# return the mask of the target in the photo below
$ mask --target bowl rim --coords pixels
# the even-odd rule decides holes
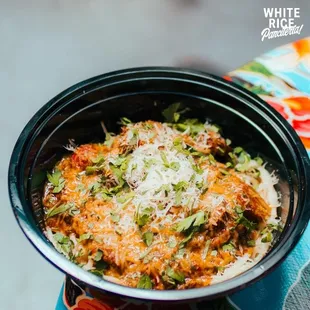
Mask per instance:
[[[14,147],[9,165],[8,176],[8,188],[11,205],[16,219],[20,227],[27,238],[42,256],[57,268],[67,274],[92,287],[120,295],[144,300],[169,301],[186,301],[203,298],[213,298],[237,291],[260,279],[279,265],[296,245],[307,226],[310,216],[310,198],[310,192],[306,185],[310,182],[310,163],[308,155],[303,144],[295,131],[284,118],[269,105],[257,96],[240,86],[214,75],[196,70],[172,67],[138,67],[115,71],[90,78],[71,86],[54,97],[36,112],[23,129]],[[207,84],[213,81],[226,88],[236,97],[242,96],[246,100],[256,104],[259,108],[273,117],[294,142],[297,151],[295,155],[299,157],[299,168],[303,173],[302,179],[303,185],[301,192],[304,198],[302,207],[299,199],[294,219],[287,231],[287,235],[278,245],[278,251],[272,251],[252,268],[233,278],[207,287],[183,290],[167,290],[163,291],[145,290],[123,286],[104,280],[79,267],[57,252],[53,247],[45,242],[42,231],[36,230],[32,227],[23,211],[23,207],[27,201],[19,194],[19,176],[18,169],[22,162],[24,150],[27,145],[30,133],[39,120],[46,118],[46,114],[62,100],[77,92],[83,93],[83,88],[100,82],[100,86],[106,85],[110,81],[116,78],[118,83],[123,83],[126,79],[131,80],[133,76],[146,73],[151,74],[178,74],[181,80],[193,81],[198,78]],[[161,76],[166,80],[170,77]],[[93,87],[88,91],[94,91]]]

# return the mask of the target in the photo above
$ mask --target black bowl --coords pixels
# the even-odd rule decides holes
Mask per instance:
[[[220,78],[201,72],[172,68],[154,68],[150,67],[125,70],[102,75],[82,82],[66,90],[51,100],[36,113],[23,130],[14,148],[9,168],[9,192],[13,211],[20,226],[29,240],[45,258],[62,271],[90,286],[106,291],[138,299],[158,301],[185,301],[212,298],[232,292],[245,287],[272,271],[288,254],[296,244],[307,225],[310,215],[310,192],[307,186],[310,179],[308,155],[300,139],[288,123],[271,107],[255,95],[239,87]],[[69,139],[74,139],[77,144],[100,141],[105,138],[99,121],[104,121],[109,131],[118,131],[118,118],[125,116],[135,121],[150,119],[163,121],[161,111],[176,100],[191,108],[188,117],[208,118],[223,128],[224,136],[231,139],[235,145],[241,145],[253,155],[258,154],[268,161],[268,169],[277,171],[280,180],[277,187],[281,194],[282,205],[281,214],[285,227],[281,235],[277,238],[268,254],[254,267],[238,276],[222,283],[203,288],[180,291],[155,291],[143,290],[121,286],[104,280],[80,268],[58,253],[42,233],[43,228],[42,192],[46,171],[51,169],[54,165],[66,152],[63,146],[67,144]]]

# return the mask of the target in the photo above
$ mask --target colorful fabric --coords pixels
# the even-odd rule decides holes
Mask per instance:
[[[214,301],[180,305],[166,305],[146,303],[132,304],[128,299],[121,299],[116,295],[100,292],[84,286],[67,277],[59,297],[56,310],[114,310],[118,309],[131,310],[169,310],[205,310],[209,309],[218,310],[250,309],[255,310],[291,310],[296,309],[301,310],[310,309],[310,225],[298,244],[285,261],[273,272],[263,279],[247,288],[229,296]],[[310,154],[310,37],[273,50],[257,58],[253,61],[234,71],[229,73],[225,78],[238,84],[257,94],[282,114],[298,133]]]

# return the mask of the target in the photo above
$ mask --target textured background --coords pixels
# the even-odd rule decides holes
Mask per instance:
[[[2,249],[0,259],[1,282],[0,289],[1,309],[25,309],[38,310],[53,309],[59,292],[63,277],[59,272],[41,258],[24,237],[14,220],[10,207],[7,194],[7,169],[11,151],[20,132],[28,120],[42,105],[59,92],[77,82],[95,75],[121,68],[148,65],[186,65],[199,66],[203,69],[220,74],[233,69],[262,53],[275,47],[299,38],[299,36],[280,38],[261,42],[260,33],[268,25],[263,13],[263,7],[301,7],[301,18],[295,22],[304,25],[301,37],[310,35],[310,24],[309,20],[310,0],[262,0],[258,1],[238,0],[129,0],[100,0],[0,0],[0,88],[1,92],[0,139],[2,146],[0,156],[0,192],[2,212],[0,218],[0,242]]]

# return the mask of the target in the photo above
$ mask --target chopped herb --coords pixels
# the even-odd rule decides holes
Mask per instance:
[[[271,232],[267,232],[267,233],[261,240],[263,243],[267,243],[272,241],[272,233]]]
[[[177,253],[176,253],[174,257],[177,259],[181,259],[183,258],[185,253],[186,253],[186,249],[184,248],[180,248]]]
[[[256,245],[255,240],[248,240],[247,243],[248,246],[253,247]]]
[[[208,157],[210,164],[215,165],[216,165],[216,161],[213,155],[211,154],[209,154]]]
[[[132,164],[130,173],[132,174],[132,173],[136,168],[137,170],[137,164]]]
[[[176,171],[178,171],[180,167],[180,164],[177,162],[171,162],[169,167],[173,170]]]
[[[115,232],[119,235],[120,235],[121,237],[122,233],[119,229],[115,229]]]
[[[168,168],[170,167],[168,160],[165,153],[162,151],[161,150],[160,155],[165,167]]]
[[[213,250],[212,252],[211,250],[211,256],[217,256],[217,252],[218,254],[217,250]]]
[[[217,268],[217,271],[221,273],[224,272],[225,268],[226,267],[220,266],[215,267]]]
[[[154,127],[154,125],[150,123],[144,123],[143,125],[144,129],[149,130],[153,129]]]
[[[98,276],[102,276],[106,270],[107,270],[109,266],[105,261],[101,260],[97,262],[96,263],[96,269],[90,270],[90,272]]]
[[[135,195],[136,194],[132,191],[130,192],[125,194],[123,193],[119,193],[123,196],[117,195],[116,198],[117,202],[123,204],[128,203]]]
[[[98,250],[95,255],[94,257],[94,261],[98,262],[99,261],[102,259],[103,253],[101,250]]]
[[[170,267],[168,267],[165,272],[165,273],[169,278],[174,280],[180,283],[184,283],[185,281],[185,277],[183,273],[178,271],[176,271]]]
[[[173,141],[174,148],[179,152],[184,154],[189,155],[190,153],[189,151],[184,148],[183,147],[183,141],[181,137],[176,137]]]
[[[219,147],[217,147],[217,148],[223,156],[224,153],[225,155],[225,150],[223,148]]]
[[[237,205],[235,208],[235,210],[238,215],[243,214],[243,210],[241,206]]]
[[[111,147],[114,141],[114,136],[113,138],[112,133],[107,133],[105,139],[105,140],[103,144],[108,147]]]
[[[187,237],[182,240],[179,246],[181,248],[185,247],[185,246],[187,243],[188,242],[192,239],[193,236],[196,231],[197,230],[192,230],[194,231],[191,231]]]
[[[197,182],[196,185],[198,189],[202,189],[204,185],[203,181],[199,182]]]
[[[187,119],[182,123],[180,123],[176,124],[176,128],[180,130],[180,131],[184,131],[188,129],[191,136],[194,137],[198,134],[205,131],[205,127],[203,123],[202,123],[197,119]]]
[[[187,184],[189,183],[185,181],[182,181],[178,182],[179,183],[173,185],[174,189],[175,190],[177,191],[182,190],[186,190],[189,184]]]
[[[227,168],[229,168],[233,166],[234,165],[230,162],[228,162],[225,164]]]
[[[61,171],[56,169],[53,174],[47,173],[47,175],[48,181],[55,187],[57,187],[59,184],[61,177]]]
[[[164,191],[166,196],[167,196],[170,191],[170,189],[169,184],[164,184],[154,192],[156,193],[154,194],[157,194],[161,192],[162,191]]]
[[[176,227],[176,231],[178,232],[182,232],[187,230],[192,226],[199,226],[205,223],[207,219],[205,213],[202,211],[199,212],[186,218],[178,223]]]
[[[169,237],[168,246],[169,248],[173,248],[177,246],[177,241],[174,236],[170,236],[172,237]]]
[[[156,159],[150,158],[152,159],[144,159],[144,167],[147,169],[151,168],[151,166],[157,163]],[[137,168],[137,165],[136,166]]]
[[[219,171],[224,175],[229,175],[229,172],[227,170],[220,168],[219,167]]]
[[[139,138],[139,133],[137,128],[132,128],[130,132],[131,132],[132,136],[129,141],[129,145],[133,146],[137,145]]]
[[[202,254],[202,258],[205,259],[208,253],[211,242],[211,240],[207,240],[205,246],[205,247]]]
[[[62,204],[58,206],[52,208],[47,211],[46,217],[49,218],[55,216],[59,214],[65,213],[67,211],[71,208],[74,207],[74,204],[70,203],[66,204]]]
[[[149,207],[142,210],[141,211],[139,207],[136,213],[135,218],[136,222],[140,227],[145,225],[151,218],[151,214],[153,213],[153,208]]]
[[[255,230],[257,227],[257,223],[250,221],[242,214],[240,214],[238,219],[237,222],[238,224],[242,224],[244,226],[250,231]]]
[[[70,257],[72,251],[73,243],[70,239],[70,238],[66,236],[59,232],[58,232],[53,235],[54,240],[57,242],[57,246],[56,249],[60,252]]]
[[[55,172],[51,174],[47,173],[47,177],[50,183],[54,186],[53,193],[59,193],[64,188],[65,184],[65,179],[61,177],[61,171],[59,170],[55,170]]]
[[[90,175],[103,170],[104,169],[105,157],[104,159],[103,155],[98,155],[96,158],[92,159],[92,161],[93,165],[87,166],[85,169],[86,175]]]
[[[151,280],[149,276],[144,274],[140,279],[138,283],[137,288],[142,289],[152,289],[152,284]]]
[[[80,236],[78,240],[78,242],[82,242],[82,241],[91,239],[93,238],[92,234],[88,233],[87,233],[80,235]]]
[[[223,251],[233,251],[235,249],[233,245],[230,243],[226,244],[222,246]]]
[[[243,151],[242,151],[237,159],[238,163],[235,168],[238,171],[243,172],[248,170],[249,168],[249,164],[251,159],[250,155]]]
[[[210,130],[214,132],[219,132],[221,128],[217,125],[214,124],[210,126]]]
[[[76,191],[83,192],[86,190],[85,186],[82,184],[78,184],[76,188]]]
[[[104,156],[100,154],[100,156],[99,154],[96,158],[92,159],[92,162],[95,164],[102,164],[105,160]]]
[[[97,168],[94,166],[87,166],[85,169],[86,175],[90,175],[96,172],[97,172]]]
[[[233,152],[235,153],[233,154],[238,154],[242,152],[243,152],[243,148],[239,147],[235,147],[237,148],[234,148]]]
[[[165,205],[161,203],[160,202],[157,206],[159,210],[164,210],[165,209]]]
[[[70,216],[74,216],[80,214],[80,209],[74,205],[74,206],[71,207],[68,212]]]
[[[127,169],[128,163],[128,157],[125,157],[119,156],[113,161],[113,165],[117,167],[120,167],[121,170],[124,171]]]
[[[253,159],[257,162],[257,163],[260,167],[263,163],[263,159],[261,157],[257,157]]]
[[[123,178],[124,171],[123,171],[118,167],[117,167],[112,164],[111,163],[110,167],[112,171],[114,176],[116,177],[118,184],[117,186],[110,190],[116,192],[117,192],[122,188],[125,183],[124,179]]]
[[[55,233],[53,237],[54,237],[54,240],[60,243],[66,243],[70,241],[69,237],[66,236],[59,232],[58,232],[56,233]]]
[[[175,202],[176,206],[177,206],[181,205],[182,199],[182,191],[180,190],[176,192],[175,195]]]
[[[101,183],[97,182],[91,184],[88,186],[88,190],[89,189],[91,194],[94,195],[99,192],[101,187]]]
[[[180,117],[180,113],[176,112],[179,110],[181,103],[178,102],[178,103],[171,104],[168,108],[164,109],[162,113],[168,123],[178,122],[176,121],[178,121]]]
[[[277,231],[282,232],[283,230],[283,228],[281,224],[279,223],[277,224],[268,224],[267,227],[273,231]]]
[[[152,244],[153,240],[153,236],[154,236],[153,232],[147,231],[149,232],[145,232],[142,236],[142,238],[144,242],[147,246],[150,246]]]
[[[114,223],[118,223],[120,221],[120,217],[119,214],[111,212],[110,215],[111,219]]]
[[[132,121],[125,117],[122,117],[120,120],[121,124],[123,125],[127,125],[132,123]]]
[[[140,259],[143,259],[151,252],[152,248],[153,247],[150,247],[140,255]]]
[[[192,165],[193,170],[198,174],[200,175],[203,174],[203,169],[202,169],[197,165]]]
[[[231,145],[232,141],[230,139],[226,139],[225,141],[227,146]]]

